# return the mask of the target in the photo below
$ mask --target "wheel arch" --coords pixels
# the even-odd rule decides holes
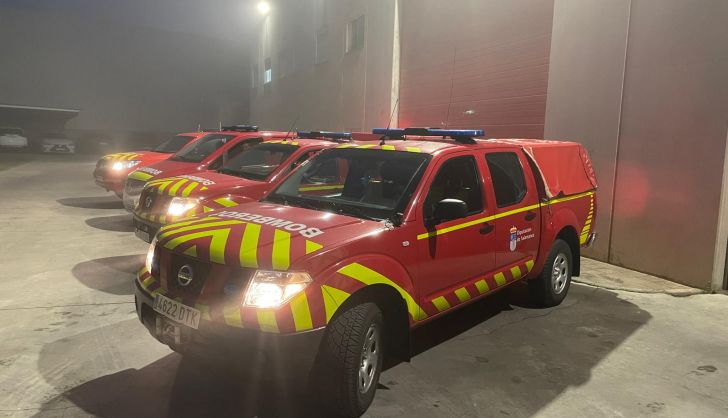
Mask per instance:
[[[567,225],[561,229],[558,233],[555,238],[557,239],[561,239],[566,242],[569,246],[571,250],[572,254],[572,270],[572,276],[580,276],[580,247],[578,235],[576,230],[572,225]]]

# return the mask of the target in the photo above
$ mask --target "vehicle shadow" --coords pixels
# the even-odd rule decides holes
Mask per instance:
[[[123,203],[117,196],[95,196],[93,197],[86,197],[66,198],[58,199],[57,202],[65,206],[88,209],[123,209]]]
[[[473,304],[416,330],[413,337],[415,354],[411,364],[400,364],[384,372],[374,403],[366,415],[415,417],[436,416],[532,416],[556,399],[569,388],[585,384],[598,364],[651,318],[650,314],[612,292],[585,286],[573,286],[570,295],[560,307],[548,309],[532,309],[515,304],[524,289],[515,288]],[[91,356],[86,362],[95,362],[104,350],[100,345],[112,343],[102,337],[113,331],[96,329],[73,337],[74,341],[56,341],[43,347],[38,366],[46,381],[62,393],[44,404],[38,416],[43,416],[43,410],[76,407],[87,413],[102,417],[287,417],[326,417],[299,391],[286,389],[292,387],[305,388],[305,382],[289,382],[285,385],[273,384],[262,378],[285,371],[263,370],[254,361],[248,369],[230,367],[229,358],[212,363],[169,353],[139,369],[128,369],[97,377],[82,364],[65,365],[65,375],[57,373],[64,350],[81,350]],[[153,343],[147,336],[134,338],[134,327],[146,332],[136,319],[115,325],[114,333],[128,336],[126,346],[116,347],[115,351],[132,358],[134,352],[146,352]]]
[[[99,217],[90,218],[85,220],[86,224],[94,228],[107,231],[118,232],[134,232],[134,227],[132,223],[132,214],[122,214],[124,215],[119,215]]]
[[[86,286],[100,291],[117,295],[133,295],[133,280],[137,272],[144,263],[144,254],[137,255],[115,256],[85,261],[77,264],[72,269],[72,274],[77,280]]]

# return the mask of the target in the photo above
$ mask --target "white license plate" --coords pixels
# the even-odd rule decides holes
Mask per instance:
[[[146,242],[151,243],[150,235],[149,233],[138,228],[136,228],[135,231],[135,235]]]
[[[181,303],[163,296],[157,295],[154,300],[154,304],[153,309],[160,314],[174,321],[192,328],[197,329],[199,325],[200,316],[200,311],[196,309],[187,306]]]

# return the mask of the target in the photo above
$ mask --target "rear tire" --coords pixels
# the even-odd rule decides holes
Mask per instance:
[[[324,407],[340,416],[347,417],[359,417],[364,413],[373,401],[382,367],[384,343],[382,339],[384,334],[381,311],[374,303],[365,303],[353,307],[335,317],[328,325],[326,334],[322,342],[316,372],[318,399]]]
[[[573,256],[570,246],[564,241],[560,239],[556,239],[546,260],[543,269],[537,278],[533,279],[528,282],[531,301],[539,307],[551,307],[559,305],[563,300],[568,292],[570,286],[573,267]]]

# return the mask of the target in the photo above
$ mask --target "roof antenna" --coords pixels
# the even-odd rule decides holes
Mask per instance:
[[[300,115],[296,117],[290,127],[284,139],[284,141],[288,139],[290,134],[292,133],[295,126],[300,116]]]
[[[222,131],[222,124],[220,120],[219,123],[219,131]]]
[[[201,124],[198,123],[197,131],[200,132],[202,131]]]
[[[392,121],[398,106],[399,101],[399,97],[398,97],[393,108],[387,127],[385,131],[385,132],[380,139],[380,146],[385,145],[385,140],[388,136]]]
[[[457,47],[458,46],[454,46],[454,51],[451,72],[451,83],[449,96],[449,100],[444,128],[448,128],[449,118],[451,107],[453,94],[454,80],[454,71],[456,63]]]

